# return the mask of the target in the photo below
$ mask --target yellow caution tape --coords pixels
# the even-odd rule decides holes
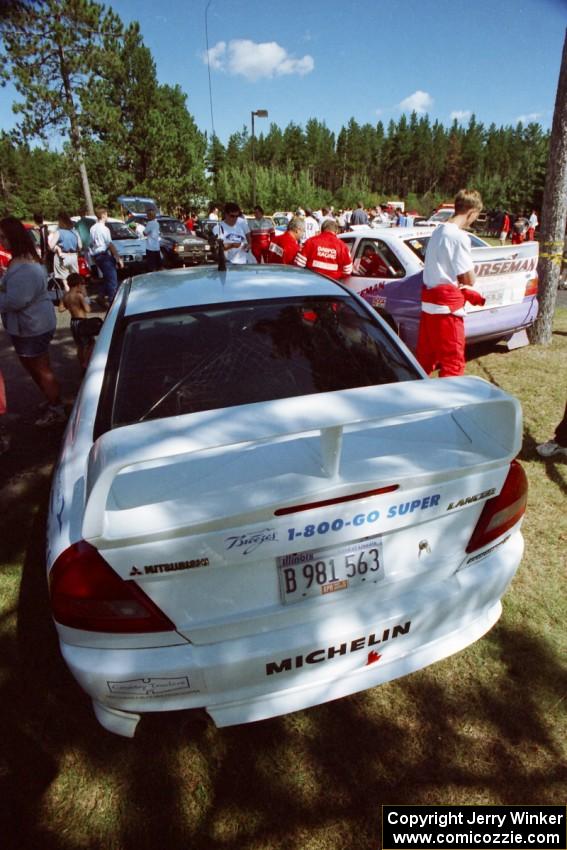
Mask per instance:
[[[549,259],[553,263],[562,264],[563,260],[567,260],[567,255],[564,256],[562,253],[540,253],[539,256],[540,259]]]

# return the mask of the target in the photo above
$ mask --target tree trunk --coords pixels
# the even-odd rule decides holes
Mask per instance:
[[[566,31],[553,120],[541,218],[540,241],[540,251],[538,268],[539,286],[539,315],[529,333],[531,342],[546,345],[552,342],[552,325],[555,308],[567,219],[567,31]]]
[[[57,48],[59,57],[61,76],[63,83],[67,107],[67,111],[70,127],[70,137],[71,145],[74,150],[77,157],[85,202],[88,215],[94,216],[94,209],[81,140],[81,131],[78,122],[74,104],[68,70],[62,45],[57,43]]]
[[[88,176],[83,154],[82,150],[79,146],[78,154],[79,168],[87,212],[88,215],[93,216],[95,215]]]

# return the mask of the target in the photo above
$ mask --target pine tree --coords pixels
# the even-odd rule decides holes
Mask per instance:
[[[104,73],[115,60],[112,54],[104,49],[104,39],[111,35],[118,36],[122,28],[120,20],[113,12],[90,0],[43,0],[38,4],[28,6],[18,15],[8,20],[2,28],[6,68],[13,76],[18,93],[23,97],[23,101],[14,106],[14,111],[20,115],[19,129],[22,139],[47,139],[48,135],[60,131],[68,138],[80,173],[87,209],[92,212],[93,206],[84,155],[83,134],[90,130],[93,117],[86,108],[91,83]]]

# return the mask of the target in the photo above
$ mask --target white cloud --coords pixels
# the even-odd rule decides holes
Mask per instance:
[[[240,75],[251,81],[278,76],[296,74],[302,76],[314,70],[314,59],[308,54],[299,59],[290,56],[285,49],[275,42],[256,43],[246,39],[235,39],[227,43],[220,41],[208,51],[209,59],[212,68],[225,71],[232,75]],[[202,56],[204,62],[207,63],[207,55],[205,52]]]
[[[224,59],[226,52],[226,42],[220,41],[213,47],[208,50],[208,55],[210,67],[216,70],[222,70],[223,68]],[[201,55],[205,64],[207,63],[207,53],[206,51]]]
[[[530,123],[539,121],[543,117],[543,113],[534,112],[529,114],[521,115],[516,118],[516,123],[528,124]]]
[[[398,108],[404,111],[414,111],[417,113],[425,113],[434,103],[433,98],[426,92],[418,90],[400,102]]]
[[[451,121],[457,120],[458,122],[462,122],[470,119],[472,114],[470,110],[458,110],[451,112],[450,117]]]

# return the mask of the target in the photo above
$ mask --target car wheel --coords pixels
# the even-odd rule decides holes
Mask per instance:
[[[169,257],[165,252],[161,251],[161,256],[162,266],[166,269],[170,269],[174,267],[174,265]]]

